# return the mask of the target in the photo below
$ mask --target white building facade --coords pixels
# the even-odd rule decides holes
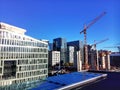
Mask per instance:
[[[49,51],[49,65],[52,66],[57,65],[55,64],[60,64],[60,51]]]
[[[31,81],[42,79],[46,78],[48,75],[48,43],[46,42],[35,39],[26,35],[25,34],[26,30],[20,28],[4,23],[0,23],[0,86],[10,85],[10,84],[26,82]]]

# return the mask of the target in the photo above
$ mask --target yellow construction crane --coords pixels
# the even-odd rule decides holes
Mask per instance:
[[[86,32],[88,28],[101,18],[103,16],[107,13],[105,12],[103,12],[103,13],[96,17],[92,22],[87,25],[84,26],[84,29],[79,33],[82,34],[83,32],[84,36],[84,41],[85,55],[85,69],[88,69],[89,68],[88,63],[88,55],[87,42],[87,35],[86,37],[87,33]]]

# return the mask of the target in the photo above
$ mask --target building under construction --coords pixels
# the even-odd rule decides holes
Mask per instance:
[[[88,56],[89,66],[90,66],[89,69],[92,70],[110,70],[110,53],[112,52],[105,50],[98,50],[100,51],[91,49],[89,52]]]

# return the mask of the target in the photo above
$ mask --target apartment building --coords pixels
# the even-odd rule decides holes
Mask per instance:
[[[41,79],[45,79],[48,75],[48,43],[44,41],[40,40],[38,40],[29,36],[25,35],[26,30],[21,28],[17,27],[4,23],[1,22],[0,25],[0,86],[3,86],[17,83],[28,82]]]

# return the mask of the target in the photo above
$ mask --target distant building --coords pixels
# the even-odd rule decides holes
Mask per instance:
[[[74,53],[75,51],[74,56],[75,64],[77,61],[77,51],[80,51],[81,52],[80,56],[81,54],[82,65],[84,62],[84,46],[82,41],[78,40],[74,41],[67,42],[67,46],[73,46],[74,48]],[[76,67],[76,64],[75,65]]]
[[[60,51],[49,51],[49,66],[55,66],[53,65],[59,64],[60,66]]]
[[[53,50],[56,51],[60,51],[60,62],[66,63],[67,61],[67,46],[66,39],[64,38],[55,38],[57,39],[53,39]]]
[[[49,51],[52,51],[53,49],[53,43],[49,43]]]
[[[0,86],[3,86],[12,84],[25,82],[29,82],[37,80],[46,78],[48,75],[48,43],[45,41],[38,40],[29,36],[25,35],[26,30],[21,28],[16,27],[8,24],[2,23],[0,23]]]
[[[77,60],[75,62],[74,66],[77,67],[77,71],[81,71],[82,69],[82,60],[81,51],[79,51],[81,50],[77,51]]]
[[[120,67],[120,53],[114,53],[116,54],[111,54],[110,57],[110,62],[111,66],[118,67]]]
[[[68,55],[67,54],[68,58],[68,62],[67,60],[68,63],[73,63],[74,65],[74,46],[68,46],[68,51],[67,49]]]
[[[67,42],[67,46],[74,46],[76,51],[79,51],[82,47],[83,49],[83,42],[79,40],[75,40],[77,41],[73,41]]]

